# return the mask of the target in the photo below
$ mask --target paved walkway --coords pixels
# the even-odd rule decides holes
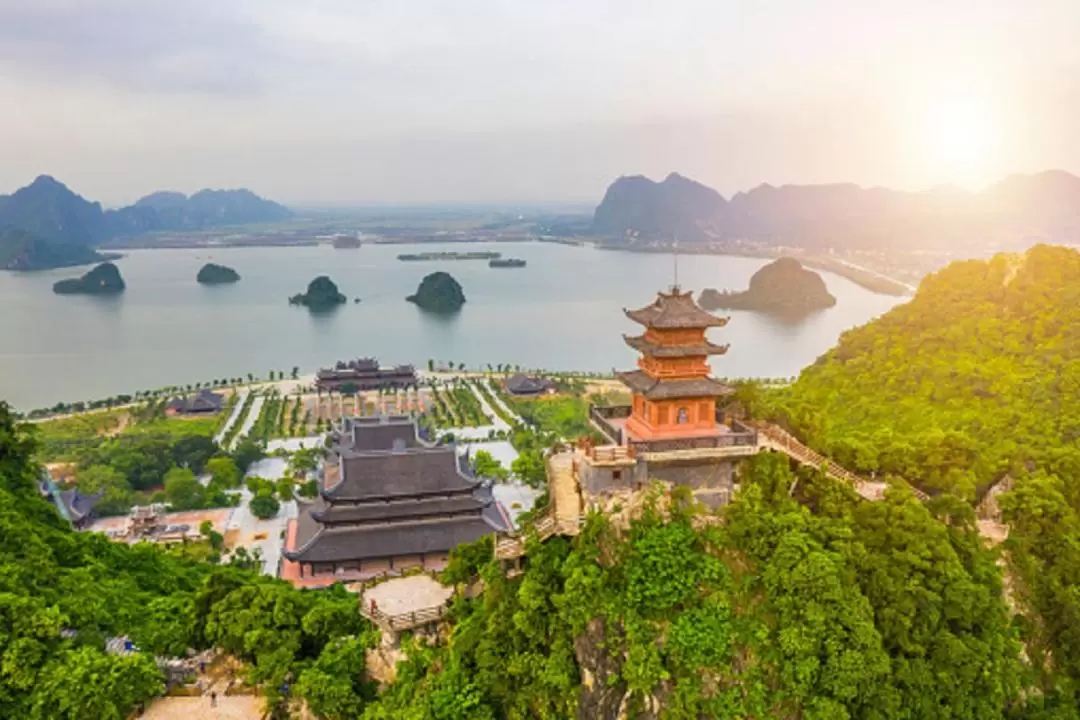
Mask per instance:
[[[242,409],[250,393],[248,389],[242,389],[237,392],[235,402],[230,415],[225,424],[218,433],[214,436],[214,442],[220,444],[231,428],[237,421],[240,415]]]
[[[234,439],[230,449],[235,448],[242,438],[246,437],[251,430],[261,412],[263,406],[266,398],[260,395],[254,399],[249,412],[245,419],[243,424]]]
[[[156,699],[144,713],[138,717],[142,720],[261,720],[264,715],[263,708],[264,702],[262,697],[247,695],[225,696],[219,693],[215,707],[211,708],[209,696],[183,697],[165,697]]]
[[[263,560],[263,574],[277,575],[278,566],[285,540],[283,536],[287,528],[288,521],[297,516],[297,505],[295,501],[282,502],[278,515],[267,520],[261,520],[251,513],[250,508],[251,493],[245,488],[240,489],[241,503],[233,511],[227,526],[227,530],[235,531],[237,538],[235,546],[244,546],[250,551],[256,548],[260,550]]]

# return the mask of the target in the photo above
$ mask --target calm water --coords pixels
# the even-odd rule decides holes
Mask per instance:
[[[144,389],[299,367],[308,373],[339,359],[375,355],[385,364],[411,362],[422,368],[429,358],[469,364],[508,362],[533,367],[603,371],[632,367],[635,355],[621,340],[621,334],[636,331],[620,309],[645,305],[672,280],[671,256],[623,253],[549,244],[532,243],[476,246],[425,246],[420,250],[491,249],[529,260],[527,269],[490,269],[483,261],[397,262],[397,253],[416,251],[418,247],[366,245],[355,251],[326,247],[132,251],[118,263],[128,288],[118,299],[53,295],[51,283],[83,271],[70,269],[26,274],[0,273],[0,397],[23,410],[68,401],[97,398]],[[872,293],[840,277],[822,274],[839,304],[794,324],[751,312],[733,312],[729,326],[711,333],[712,340],[732,344],[729,353],[713,362],[719,376],[792,376],[834,344],[841,332],[889,310],[899,299]],[[696,292],[705,286],[742,290],[765,260],[719,256],[695,256],[680,259],[680,284]],[[461,283],[469,301],[458,315],[447,320],[426,315],[404,299],[428,272],[448,269]],[[287,304],[287,297],[302,290],[318,274],[329,274],[351,302],[326,316]],[[202,287],[193,278],[209,259],[235,268],[244,279],[232,286]]]

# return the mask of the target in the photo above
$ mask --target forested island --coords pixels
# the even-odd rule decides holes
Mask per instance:
[[[56,282],[53,286],[54,293],[65,294],[112,295],[123,292],[126,286],[116,265],[110,262],[106,262],[97,266],[80,277],[67,279]]]
[[[70,244],[51,241],[35,233],[18,229],[0,230],[0,269],[9,270],[27,271],[85,265],[103,261],[115,256],[104,255],[82,244]]]
[[[407,296],[407,300],[428,311],[439,313],[449,313],[458,311],[467,300],[459,283],[452,276],[445,272],[437,271],[424,277],[415,294]]]
[[[196,280],[201,284],[213,285],[234,283],[240,280],[240,275],[233,269],[229,267],[212,263],[207,263],[199,270]]]
[[[305,306],[312,310],[326,310],[334,308],[347,302],[346,296],[339,292],[337,285],[327,276],[318,276],[310,282],[306,292],[292,296],[289,300],[290,304]]]
[[[755,310],[784,314],[800,314],[831,307],[836,304],[836,298],[829,293],[820,275],[805,268],[795,258],[783,257],[762,267],[750,278],[748,290],[739,292],[718,291],[714,289],[705,289],[700,293],[699,303],[707,310],[730,309]]]

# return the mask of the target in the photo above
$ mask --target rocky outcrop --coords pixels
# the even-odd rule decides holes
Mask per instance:
[[[805,268],[795,258],[783,257],[761,268],[751,278],[748,290],[740,292],[719,291],[712,289],[703,290],[699,298],[699,305],[708,310],[730,309],[755,310],[785,314],[801,314],[831,307],[836,304],[836,298],[830,294],[820,275]]]

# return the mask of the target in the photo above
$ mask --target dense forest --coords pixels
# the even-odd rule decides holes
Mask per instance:
[[[103,534],[71,532],[52,506],[38,495],[38,470],[32,459],[36,450],[33,435],[15,424],[7,406],[0,406],[0,717],[33,720],[122,720],[139,704],[164,691],[164,677],[153,658],[183,655],[187,648],[221,647],[249,664],[248,681],[262,686],[272,707],[279,703],[286,678],[293,680],[292,692],[324,717],[358,717],[373,689],[363,680],[364,650],[376,640],[352,595],[339,588],[329,592],[300,591],[277,579],[258,576],[241,567],[212,565],[190,557],[183,546],[169,551],[148,543],[130,546],[109,541]],[[140,652],[114,655],[105,651],[107,638],[129,636]]]
[[[1012,488],[998,503],[1011,530],[1005,549],[1022,615],[1017,618],[1030,656],[1043,673],[1046,692],[1061,692],[1080,703],[1076,684],[1080,676],[1080,484],[1080,252],[1060,247],[1037,246],[1024,255],[999,255],[988,261],[960,261],[925,279],[914,299],[866,326],[845,333],[836,347],[804,371],[792,388],[745,398],[753,408],[785,423],[810,444],[857,471],[902,477],[936,496],[935,503],[978,503],[990,488],[1003,481]]]

